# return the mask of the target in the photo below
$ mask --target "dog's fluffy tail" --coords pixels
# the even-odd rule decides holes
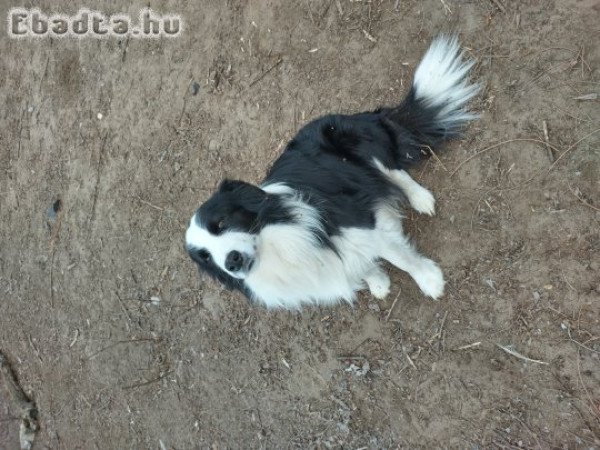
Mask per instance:
[[[480,91],[480,85],[476,83],[471,84],[468,79],[469,72],[475,61],[464,59],[456,36],[447,36],[441,35],[434,40],[415,71],[413,83],[408,95],[398,107],[385,110],[386,117],[407,131],[411,140],[420,149],[403,155],[404,163],[416,162],[429,154],[428,149],[434,149],[445,141],[457,137],[468,122],[479,117],[467,110],[467,103]]]

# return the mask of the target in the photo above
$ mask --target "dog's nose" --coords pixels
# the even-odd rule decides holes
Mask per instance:
[[[225,266],[228,271],[233,272],[237,272],[242,268],[243,264],[243,255],[239,252],[234,250],[229,253],[226,258],[225,262]]]

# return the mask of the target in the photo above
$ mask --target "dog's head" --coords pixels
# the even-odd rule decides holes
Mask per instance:
[[[242,281],[251,271],[256,259],[257,246],[256,241],[261,228],[261,212],[267,203],[268,194],[258,187],[241,181],[224,180],[218,189],[196,212],[192,218],[186,233],[186,247],[190,256],[198,265],[202,269],[217,277],[223,282],[230,277]]]
[[[242,181],[224,180],[217,190],[195,213],[186,232],[186,248],[191,258],[198,264],[199,268],[216,278],[230,288],[244,290],[243,282],[257,265],[260,258],[260,233],[266,226],[294,222],[294,215],[290,208],[278,193],[266,191],[258,187]]]

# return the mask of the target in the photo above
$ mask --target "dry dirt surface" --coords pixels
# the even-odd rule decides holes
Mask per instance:
[[[26,394],[38,404],[40,425],[33,449],[345,448],[600,449],[600,119],[600,3],[596,0],[301,0],[292,2],[217,0],[202,2],[149,2],[158,13],[180,13],[188,25],[179,39],[71,39],[11,40],[2,29],[0,58],[0,346]],[[405,225],[423,252],[440,262],[448,282],[447,294],[437,303],[424,298],[409,277],[390,267],[392,295],[380,303],[363,292],[357,304],[294,313],[262,310],[199,275],[183,250],[183,234],[192,212],[225,176],[257,182],[301,124],[328,112],[358,112],[398,102],[407,90],[416,64],[436,33],[457,30],[467,53],[477,61],[473,74],[486,86],[473,106],[482,116],[465,135],[412,173],[436,194],[438,213],[433,219],[408,213]],[[0,449],[18,449],[18,413],[4,381],[0,380]],[[106,1],[95,7],[106,13],[136,13],[148,3]],[[88,4],[35,2],[43,11],[73,14]],[[13,6],[1,1],[0,18]]]

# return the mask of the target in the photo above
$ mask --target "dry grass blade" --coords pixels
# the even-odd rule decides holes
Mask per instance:
[[[432,155],[433,155],[436,160],[441,166],[445,172],[450,172],[439,158],[438,156],[433,150],[430,146],[425,146],[431,154]]]
[[[498,8],[503,14],[504,12],[505,14],[506,10],[504,6],[500,1],[501,0],[491,0]]]
[[[401,291],[399,290],[386,316],[386,321],[389,321],[389,319],[392,313],[399,298]]]
[[[413,369],[418,370],[415,364],[409,355],[405,351],[405,355],[408,361],[413,368]]]
[[[455,351],[467,350],[468,349],[479,347],[481,344],[481,342],[479,341],[471,344],[469,344],[456,348]]]
[[[256,77],[253,81],[249,83],[248,88],[250,88],[261,80],[273,70],[283,62],[283,58],[280,58],[266,70]]]
[[[539,364],[544,365],[549,365],[549,363],[539,360],[532,359],[527,357],[516,351],[509,348],[510,347],[499,345],[501,344],[496,344],[496,346],[512,356],[525,361]]]
[[[575,100],[584,101],[590,101],[597,100],[598,98],[598,94],[596,93],[591,93],[589,94],[588,94],[572,98]]]
[[[473,159],[489,151],[504,145],[516,142],[531,142],[541,144],[551,149],[555,152],[559,151],[556,147],[543,140],[531,138],[515,138],[497,143],[478,151],[457,165],[457,167],[451,172],[450,177],[454,176],[462,167]],[[575,148],[578,144],[600,131],[600,129],[596,129],[581,138],[571,145],[563,152],[560,155],[553,163],[548,170],[549,173],[561,159],[569,152]]]
[[[542,140],[538,139],[530,138],[517,138],[504,141],[497,143],[478,151],[463,161],[451,172],[450,177],[454,176],[462,167],[473,159],[479,156],[484,153],[504,145],[516,142],[532,142],[540,144],[547,146],[551,148],[555,151],[558,151],[557,148],[548,143],[548,144]]]
[[[549,133],[547,123],[545,119],[542,124],[543,124],[543,128],[544,138],[550,161],[552,163],[554,162],[556,158],[554,152],[552,148],[549,144]]]
[[[570,187],[569,188],[570,192],[582,203],[586,206],[596,211],[599,211],[600,213],[600,208],[597,207],[591,204],[584,199],[579,195],[577,191]]]
[[[600,129],[596,129],[578,140],[573,144],[570,146],[562,153],[560,155],[554,162],[550,167],[548,170],[549,173],[559,161],[568,153],[584,140],[591,136],[600,131]]]

